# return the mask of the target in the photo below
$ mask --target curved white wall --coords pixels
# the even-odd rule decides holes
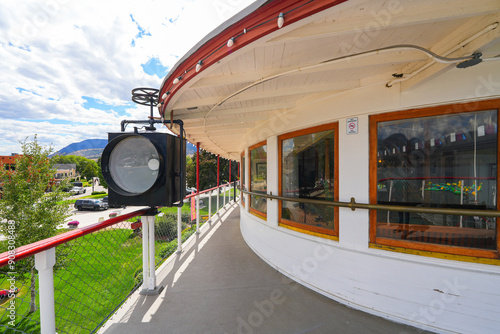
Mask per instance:
[[[268,217],[266,222],[248,212],[248,206],[241,210],[241,230],[248,245],[264,260],[291,278],[333,299],[371,313],[422,328],[440,332],[483,333],[498,333],[500,329],[500,266],[454,261],[373,249],[368,247],[369,237],[368,211],[339,208],[339,242],[300,233],[277,226],[278,201],[268,201]],[[370,114],[442,104],[472,101],[500,97],[500,62],[492,62],[464,70],[454,69],[409,91],[401,93],[398,87],[387,88],[382,85],[357,90],[304,103],[301,107],[286,113],[277,113],[275,118],[262,124],[246,135],[246,157],[248,157],[248,146],[267,139],[268,151],[268,193],[278,194],[277,135],[328,122],[339,121],[339,200],[348,202],[352,196],[360,203],[369,203],[369,189],[368,184],[369,162],[368,118]],[[346,135],[346,117],[358,117],[359,134]]]

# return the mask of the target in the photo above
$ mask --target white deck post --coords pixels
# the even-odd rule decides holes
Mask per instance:
[[[177,214],[177,235],[178,243],[177,252],[178,254],[182,252],[182,208],[180,207],[178,207]]]
[[[200,204],[199,205],[200,200],[200,196],[198,193],[196,196],[196,234],[199,234],[199,224],[200,216],[199,212]]]
[[[211,221],[211,204],[212,200],[211,196],[212,198],[211,194],[212,196],[212,191],[210,191],[208,192],[209,196],[209,202],[208,206],[209,204],[208,215],[208,221],[212,222]]]
[[[149,281],[148,276],[149,278],[149,269],[148,265],[149,261],[149,225],[147,216],[141,216],[142,228],[142,240],[143,262],[143,278],[142,291],[147,291],[149,287],[148,285]]]
[[[140,293],[142,295],[155,295],[160,293],[163,289],[163,287],[156,287],[155,264],[155,228],[154,226],[155,216],[141,216],[142,227],[143,249],[143,282],[142,289]]]
[[[222,188],[223,192],[223,207],[225,207],[226,203],[226,187],[225,184]]]
[[[35,255],[35,268],[37,269],[39,277],[39,289],[40,311],[41,334],[56,334],[55,315],[54,284],[53,275],[53,267],[56,261],[55,254],[55,248],[51,248]]]
[[[220,202],[220,187],[218,187],[217,190],[217,209],[216,211],[218,214]]]
[[[156,287],[155,263],[155,227],[154,223],[155,219],[155,216],[150,216],[148,217],[149,223],[149,278],[148,276],[149,282],[149,290],[154,290]]]

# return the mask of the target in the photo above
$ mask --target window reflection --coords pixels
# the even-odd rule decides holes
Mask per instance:
[[[378,123],[377,176],[377,203],[420,207],[429,207],[496,210],[497,164],[497,110],[492,110],[390,121]],[[485,249],[496,249],[496,219],[487,217],[444,215],[425,213],[392,212],[379,210],[377,214],[377,237]]]
[[[251,165],[250,178],[250,183],[251,191],[253,192],[265,194],[267,193],[267,145],[264,145],[250,150],[250,161]],[[266,198],[264,197],[252,195],[250,198],[250,207],[262,213],[267,214],[267,205]]]
[[[282,140],[282,184],[282,196],[326,200],[334,200],[335,174],[334,166],[335,148],[335,130],[328,130],[299,136]],[[334,227],[334,208],[321,205],[301,203],[289,201],[282,201],[281,216],[282,220],[305,225],[316,231],[330,234]]]

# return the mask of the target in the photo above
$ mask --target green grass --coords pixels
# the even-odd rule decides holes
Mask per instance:
[[[112,229],[99,232],[80,238],[69,243],[67,259],[69,260],[65,267],[56,271],[54,275],[55,298],[56,304],[56,324],[58,333],[87,333],[93,330],[127,296],[142,278],[142,239],[130,229]],[[29,287],[30,283],[28,279],[24,281],[17,281],[16,285],[20,290],[16,297],[16,312],[15,329],[9,327],[6,309],[9,305],[9,299],[0,304],[0,332],[11,334],[22,332],[33,333],[40,332],[39,323],[40,316],[39,311],[29,314],[30,291]],[[156,261],[158,267],[166,257],[177,250],[177,239],[170,241],[156,240]],[[183,242],[196,231],[194,225],[183,230]],[[208,198],[203,199],[205,207],[200,209],[200,215],[208,215]],[[160,209],[166,214],[177,215],[177,207]],[[217,200],[216,195],[212,195],[212,214],[216,212]],[[181,212],[185,214],[190,214],[190,202],[183,205]],[[0,288],[8,288],[8,282],[3,278]],[[106,194],[88,196],[85,198],[101,198]],[[220,193],[220,208],[223,204],[223,197]],[[37,293],[37,305],[39,305]]]
[[[68,263],[54,274],[56,325],[58,333],[89,333],[100,324],[109,313],[113,311],[142,279],[142,240],[140,236],[129,229],[111,229],[94,233],[70,242],[67,255]],[[17,280],[16,284],[20,289],[16,299],[16,314],[15,329],[7,325],[10,319],[6,318],[6,309],[9,305],[9,299],[0,306],[0,333],[17,333],[21,330],[28,333],[35,333],[40,332],[39,323],[40,316],[38,311],[29,314],[29,304],[30,298],[29,279],[23,282]],[[177,239],[170,241],[156,240],[156,259],[157,267],[171,254],[177,250]],[[196,230],[194,225],[183,230],[183,242]],[[8,288],[8,282],[3,278],[0,288]],[[189,207],[183,211],[189,212]],[[37,293],[37,306],[39,304]],[[177,208],[173,208],[176,214]]]
[[[131,230],[116,229],[98,232],[71,242],[68,256],[69,262],[64,268],[57,270],[54,275],[54,281],[56,309],[56,325],[59,333],[87,333],[91,331],[124,299],[134,286],[134,274],[142,265],[142,240]],[[27,318],[18,317],[16,324],[16,329],[22,328],[27,332],[38,332],[39,311],[29,315],[29,279],[24,284],[16,299],[21,301],[16,310],[16,314]],[[10,321],[2,318],[0,325],[5,325]],[[5,333],[14,333],[14,330],[6,330]],[[120,267],[116,268],[117,263]]]

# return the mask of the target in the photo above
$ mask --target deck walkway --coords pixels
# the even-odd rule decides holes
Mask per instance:
[[[267,333],[271,334],[326,333],[381,333],[424,333],[420,330],[391,322],[342,305],[291,281],[264,262],[247,246],[240,233],[239,220],[239,208],[235,203],[221,211],[221,218],[203,226],[200,234],[195,236],[180,255],[175,255],[158,270],[157,284],[166,287],[159,296],[141,296],[136,292],[113,317],[100,332],[107,334],[183,333],[188,334],[248,334]]]

